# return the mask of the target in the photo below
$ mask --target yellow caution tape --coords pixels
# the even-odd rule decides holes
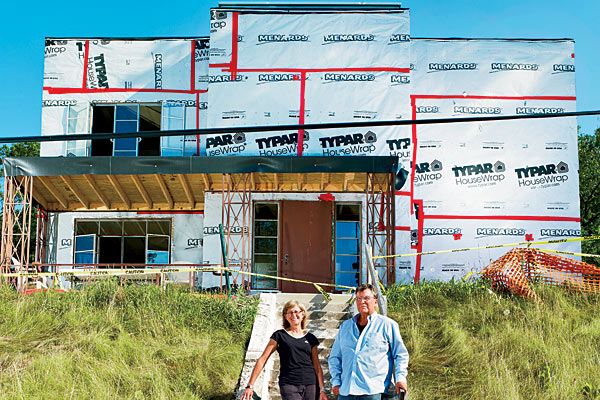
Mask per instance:
[[[409,253],[392,255],[382,256],[374,256],[373,259],[399,257],[410,257],[422,255],[444,254],[447,253],[461,252],[475,250],[509,247],[513,247],[527,245],[527,246],[545,244],[553,244],[582,241],[595,240],[600,240],[600,235],[595,236],[581,237],[571,238],[532,242],[520,242],[507,244],[491,245],[448,250],[432,251],[416,253]]]
[[[318,291],[323,295],[327,303],[328,303],[331,301],[331,297],[329,293],[325,292],[318,284],[314,283],[313,284]]]
[[[464,281],[465,281],[472,275],[476,273],[475,271],[472,271],[470,272],[465,276],[461,279]]]
[[[569,255],[587,257],[593,257],[600,258],[600,255],[583,253],[579,253],[563,251],[552,250],[544,249],[536,249],[540,251],[552,253]]]
[[[186,272],[207,272],[228,271],[231,273],[237,273],[252,276],[256,276],[285,281],[341,288],[346,289],[350,291],[355,289],[355,287],[329,283],[318,283],[296,279],[279,277],[268,275],[237,270],[233,270],[229,268],[217,267],[181,267],[177,268],[135,269],[114,269],[92,270],[75,270],[59,272],[19,273],[17,272],[0,274],[1,277],[35,277],[50,276],[57,277],[62,276],[66,277],[83,276],[120,276],[143,275],[153,275],[165,273]]]
[[[0,276],[9,277],[31,277],[54,276],[63,276],[67,277],[80,276],[107,276],[148,275],[152,275],[164,273],[183,272],[194,272],[209,271],[212,269],[203,269],[196,267],[189,268],[174,268],[152,269],[113,269],[91,270],[75,270],[59,272],[43,272],[21,273],[16,272],[0,274]]]

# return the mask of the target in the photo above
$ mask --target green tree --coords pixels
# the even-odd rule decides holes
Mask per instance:
[[[38,157],[40,154],[40,143],[15,143],[11,145],[4,145],[0,147],[0,157],[3,161],[5,157]],[[31,220],[30,243],[30,256],[29,257],[32,262],[35,252],[35,243],[37,220],[36,221],[37,210],[37,206],[33,205],[31,212],[32,220]],[[0,171],[0,213],[4,212],[3,211],[4,171],[3,162]]]
[[[584,236],[600,234],[600,127],[592,134],[585,134],[580,132],[578,135],[579,159],[579,180],[581,227]],[[600,254],[600,241],[587,241],[582,243],[582,249],[584,253]],[[600,266],[600,259],[594,258],[587,258],[585,261],[594,263]]]

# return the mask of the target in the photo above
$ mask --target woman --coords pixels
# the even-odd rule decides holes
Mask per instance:
[[[323,373],[318,358],[318,339],[312,334],[305,330],[307,319],[305,307],[296,300],[289,300],[284,306],[282,311],[283,323],[283,328],[273,333],[263,353],[256,362],[241,400],[251,400],[253,395],[253,385],[260,374],[265,364],[273,352],[277,350],[280,357],[280,366],[279,383],[282,400],[327,400],[324,389]],[[319,397],[316,395],[320,387]]]

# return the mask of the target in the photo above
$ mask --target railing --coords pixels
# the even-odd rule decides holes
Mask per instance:
[[[168,264],[150,264],[134,263],[120,264],[110,263],[78,264],[36,263],[29,266],[28,271],[14,271],[39,283],[42,288],[58,287],[63,279],[69,281],[73,287],[75,283],[81,284],[82,288],[91,281],[112,276],[118,277],[120,283],[124,283],[128,280],[138,281],[143,279],[157,285],[165,287],[167,280],[167,274],[182,273],[188,272],[188,283],[190,292],[194,291],[197,274],[202,273],[222,274],[219,272],[212,271],[211,268],[220,268],[221,264],[205,264],[179,263]],[[21,290],[28,289],[24,286]],[[8,278],[9,283],[11,278]]]

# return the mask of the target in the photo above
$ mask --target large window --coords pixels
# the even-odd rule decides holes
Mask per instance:
[[[117,105],[92,105],[92,134],[141,132],[150,131],[159,131],[161,127],[162,106],[157,104],[119,104]],[[160,156],[160,137],[140,139],[136,138],[108,139],[92,139],[91,156]]]
[[[278,203],[255,203],[254,208],[253,268],[253,272],[270,276],[277,277],[278,261]],[[265,277],[253,276],[252,281],[252,287],[256,289],[277,289],[277,280]]]
[[[335,280],[336,284],[357,287],[360,279],[360,271],[361,259],[360,255],[361,241],[360,204],[341,204],[337,203],[335,207]]]
[[[74,264],[168,264],[170,259],[170,247],[171,221],[166,219],[156,220],[125,219],[113,220],[94,220],[82,219],[76,221],[75,231]]]

